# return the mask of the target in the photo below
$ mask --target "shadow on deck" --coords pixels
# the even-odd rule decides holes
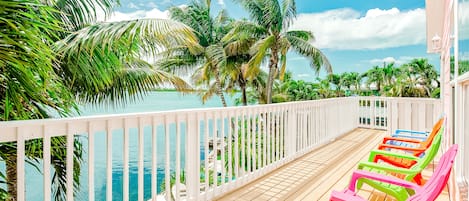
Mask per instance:
[[[386,134],[386,131],[366,129],[357,129],[340,138],[313,151],[289,163],[267,175],[221,197],[217,200],[282,200],[328,200],[332,190],[341,190],[347,187],[351,174],[356,168],[359,161],[366,160],[370,150],[374,149]],[[391,197],[387,197],[386,194],[376,191],[365,185],[359,192],[360,196],[376,201],[384,201],[395,200]],[[432,173],[434,165],[430,165],[422,174],[428,178]],[[442,201],[450,200],[447,191],[444,191],[437,200]]]

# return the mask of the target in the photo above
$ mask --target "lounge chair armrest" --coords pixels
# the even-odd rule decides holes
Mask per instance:
[[[391,135],[391,137],[402,138],[417,139],[423,141],[427,139],[428,137],[429,136],[419,135],[421,136],[408,135],[395,134]]]
[[[420,191],[421,187],[414,183],[388,176],[366,171],[360,170],[355,170],[353,173],[348,189],[355,192],[358,179],[360,179],[364,178],[387,183],[400,186],[406,188],[412,189],[416,191]]]
[[[406,154],[399,153],[382,150],[372,150],[370,153],[368,160],[368,162],[373,162],[376,155],[392,156],[395,157],[412,160],[418,160],[419,158],[415,156]]]
[[[414,175],[418,173],[419,173],[419,171],[411,169],[402,168],[389,165],[385,164],[379,164],[371,162],[360,162],[358,166],[358,169],[362,170],[365,167],[367,167],[382,170],[388,172],[403,174],[410,175]]]
[[[378,149],[381,150],[388,149],[392,149],[406,151],[412,152],[415,155],[417,153],[419,154],[425,151],[426,149],[422,147],[410,147],[400,146],[388,144],[380,144],[379,146],[378,144]]]
[[[406,133],[413,134],[428,135],[429,133],[430,132],[422,131],[407,130],[405,129],[397,129],[395,132],[395,134]]]
[[[388,137],[384,137],[382,143],[385,144],[389,141],[398,141],[402,142],[411,143],[417,144],[421,142],[421,140],[412,139],[406,138]]]

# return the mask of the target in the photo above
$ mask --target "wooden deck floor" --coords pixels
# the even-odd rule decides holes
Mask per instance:
[[[302,157],[287,164],[271,173],[232,192],[218,199],[223,201],[234,200],[246,201],[247,200],[328,200],[332,190],[341,190],[347,187],[352,172],[356,169],[358,162],[366,159],[370,150],[377,147],[382,138],[386,135],[385,131],[365,129],[357,129],[340,138],[309,153]],[[394,199],[365,185],[363,189],[359,191],[360,196],[376,201],[390,201]],[[436,201],[443,201],[450,200],[447,192],[445,190]],[[424,177],[432,174],[433,164],[424,171]]]

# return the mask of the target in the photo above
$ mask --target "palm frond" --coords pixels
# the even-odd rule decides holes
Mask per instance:
[[[297,30],[291,30],[286,33],[287,36],[291,36],[296,37],[308,42],[314,42],[315,40],[314,34],[313,33],[309,31]]]
[[[286,31],[291,24],[296,16],[297,13],[295,0],[283,0],[282,3],[282,10],[283,28]]]
[[[197,56],[190,54],[176,54],[178,55],[173,55],[165,57],[161,57],[156,63],[155,65],[160,69],[164,71],[173,73],[178,74],[186,74],[192,72],[193,69],[200,65],[201,61],[201,56]]]
[[[223,10],[220,10],[215,18],[215,22],[218,26],[222,26],[226,24],[232,20],[232,18],[230,18],[226,9],[221,9]]]
[[[59,0],[52,3],[56,10],[62,11],[55,16],[62,21],[65,25],[68,31],[76,31],[96,22],[98,19],[99,15],[104,14],[105,18],[109,17],[115,7],[119,6],[119,0]]]
[[[266,23],[264,16],[264,5],[263,1],[259,0],[233,0],[233,1],[241,4],[241,6],[245,8],[245,9],[249,14],[252,20],[256,23],[262,26],[267,27],[265,23]]]
[[[61,115],[65,115],[70,114],[72,109],[77,107],[73,104],[71,95],[60,81],[58,76],[53,73],[53,62],[56,54],[50,47],[53,42],[54,34],[62,30],[59,21],[52,17],[57,11],[47,5],[43,4],[38,1],[1,1],[2,14],[0,20],[0,29],[2,29],[0,36],[2,41],[0,47],[0,112],[0,120],[13,120],[37,118],[46,118],[49,114],[45,112],[43,106],[53,107],[55,109],[62,108],[58,110]]]
[[[283,45],[281,46],[282,48],[280,52],[280,61],[281,65],[279,73],[279,78],[282,82],[284,80],[284,76],[286,71],[287,61],[287,54],[288,50],[290,47],[289,43],[288,45]]]
[[[65,53],[71,56],[76,52],[85,51],[91,52],[99,46],[106,50],[113,50],[115,43],[120,43],[130,47],[138,44],[139,50],[149,54],[155,55],[166,47],[184,44],[191,51],[196,52],[201,50],[197,45],[197,38],[193,33],[191,28],[181,23],[175,22],[171,20],[161,19],[139,19],[141,20],[126,21],[107,23],[101,23],[89,26],[71,34],[63,40],[57,42],[55,48],[60,53]]]
[[[227,43],[232,42],[238,40],[248,40],[252,39],[256,40],[263,37],[267,35],[268,32],[266,28],[254,23],[247,21],[242,20],[244,21],[238,21],[234,22],[231,26],[234,28],[231,28],[229,32],[222,38],[222,43]]]
[[[322,68],[328,73],[332,73],[332,67],[329,61],[325,55],[322,52],[307,41],[293,35],[289,35],[287,34],[286,38],[290,43],[293,49],[298,53],[308,58],[311,62],[310,64],[313,69],[318,74],[321,68]]]
[[[165,72],[156,68],[142,60],[135,60],[130,63],[125,64],[126,66],[119,72],[115,72],[112,82],[99,91],[95,91],[87,93],[86,91],[80,94],[81,100],[88,102],[94,103],[123,104],[130,101],[134,101],[135,99],[140,97],[148,91],[164,84],[168,84],[174,87],[178,90],[183,91],[190,89],[190,86],[183,79],[178,77],[173,74]]]
[[[251,55],[253,55],[252,59],[249,61],[249,65],[253,67],[249,70],[255,70],[255,68],[260,68],[260,66],[268,53],[269,50],[274,43],[275,38],[276,37],[272,35],[259,41],[251,48]],[[255,74],[253,73],[248,73],[251,74]]]
[[[217,68],[220,69],[222,68],[226,65],[227,59],[224,48],[220,45],[218,44],[216,45],[212,45],[206,48],[206,50],[205,54],[207,59],[211,64],[212,66]]]

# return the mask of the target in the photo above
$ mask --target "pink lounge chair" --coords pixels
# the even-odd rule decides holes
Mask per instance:
[[[407,199],[409,201],[424,201],[435,200],[443,190],[447,182],[450,175],[451,171],[457,151],[458,147],[457,145],[453,145],[440,159],[439,163],[431,178],[427,182],[424,186],[420,186],[414,183],[383,175],[365,171],[359,170],[354,171],[352,178],[347,189],[341,192],[333,191],[330,200],[333,201],[365,201],[365,199],[357,195],[355,191],[358,179],[363,178],[370,179],[391,184],[392,187],[396,187],[405,188],[415,192],[412,196]]]

